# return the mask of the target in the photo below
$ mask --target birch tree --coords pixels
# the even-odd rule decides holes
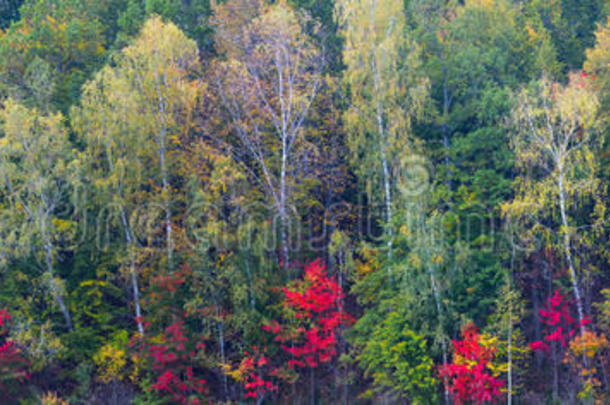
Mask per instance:
[[[108,208],[116,213],[117,220],[129,258],[128,265],[139,332],[143,332],[139,299],[137,256],[150,235],[135,235],[133,213],[145,206],[161,205],[164,238],[165,262],[171,268],[174,243],[172,216],[173,189],[170,183],[174,161],[172,153],[192,128],[192,115],[201,87],[189,76],[199,64],[196,45],[172,24],[165,24],[156,16],[145,24],[132,46],[126,47],[117,58],[115,66],[106,66],[84,87],[81,105],[72,111],[74,127],[87,146],[86,153],[93,184]],[[152,192],[148,191],[151,179],[154,185]]]
[[[219,53],[227,58],[216,64],[213,84],[236,138],[237,151],[236,158],[247,167],[248,172],[269,199],[279,221],[281,255],[284,268],[288,268],[290,261],[288,223],[290,214],[289,210],[297,178],[298,163],[305,147],[304,130],[311,107],[325,79],[322,73],[324,62],[323,52],[314,44],[306,29],[307,23],[314,23],[304,14],[298,13],[283,2],[268,6],[256,1],[234,0],[215,8],[216,41]]]
[[[172,190],[170,179],[173,160],[170,154],[193,127],[193,114],[198,93],[198,84],[191,75],[196,71],[199,62],[196,43],[188,38],[172,23],[165,23],[157,16],[146,22],[140,34],[133,44],[123,50],[118,69],[120,73],[131,85],[131,96],[135,98],[133,116],[141,127],[136,130],[142,131],[147,142],[147,147],[156,152],[155,161],[157,168],[156,176],[161,190],[159,199],[163,209],[167,266],[171,267],[174,247],[174,237],[172,229]]]
[[[95,79],[84,86],[81,106],[74,109],[72,115],[74,128],[86,143],[87,147],[85,153],[90,166],[88,173],[105,211],[116,211],[122,231],[125,245],[129,259],[128,264],[138,331],[144,333],[141,317],[140,294],[136,257],[138,253],[138,241],[132,227],[129,213],[133,208],[134,203],[139,204],[143,202],[136,196],[141,195],[139,188],[143,181],[142,147],[145,143],[141,132],[132,130],[133,121],[127,119],[130,110],[136,108],[132,100],[123,98],[128,92],[127,86],[118,93],[115,86],[104,86],[103,83],[116,83],[121,80],[112,69],[106,67],[96,75]],[[115,219],[112,212],[108,212],[110,218]]]
[[[59,244],[58,238],[59,230],[67,222],[59,216],[70,195],[74,178],[75,158],[61,114],[42,115],[37,110],[28,108],[8,98],[0,112],[0,193],[8,204],[8,209],[3,212],[0,230],[2,237],[0,243],[0,252],[5,260],[36,257],[36,264],[41,268],[48,291],[63,315],[67,329],[72,329],[72,319],[65,298],[65,285],[56,272]]]
[[[397,0],[382,1],[374,0],[339,0],[336,7],[336,16],[345,40],[343,56],[346,67],[344,82],[351,97],[351,104],[344,117],[348,135],[348,141],[358,175],[367,182],[367,192],[372,201],[376,201],[378,195],[383,195],[387,235],[388,258],[391,258],[393,231],[391,226],[395,191],[395,181],[392,175],[393,168],[397,167],[399,157],[410,152],[415,142],[411,134],[411,122],[413,117],[423,110],[423,105],[427,97],[427,81],[417,76],[416,72],[420,64],[417,47],[406,35],[406,25],[403,1]]]
[[[515,198],[510,202],[503,204],[503,211],[510,220],[522,220],[525,231],[546,241],[553,241],[553,236],[557,234],[558,240],[555,246],[563,255],[569,274],[578,314],[581,334],[584,334],[585,309],[580,278],[585,269],[580,266],[579,254],[575,254],[578,248],[583,246],[588,233],[603,222],[604,211],[602,199],[604,189],[597,176],[598,166],[595,153],[598,143],[594,132],[597,125],[598,100],[590,85],[590,81],[586,74],[571,74],[569,83],[563,86],[544,78],[532,88],[523,90],[519,95],[511,117],[514,128],[511,144],[516,156],[516,164],[520,174],[515,181]],[[583,209],[585,205],[592,207],[592,211],[586,214]],[[591,222],[583,224],[583,219]]]
[[[442,364],[448,364],[447,332],[446,327],[448,318],[449,320],[447,305],[449,301],[447,295],[447,273],[451,273],[450,266],[454,267],[453,271],[459,268],[461,260],[451,256],[449,245],[443,227],[444,218],[442,213],[430,210],[430,198],[427,192],[414,198],[407,199],[407,205],[404,211],[404,222],[399,230],[408,242],[410,249],[402,277],[406,280],[405,285],[409,285],[413,288],[424,287],[423,281],[428,278],[431,295],[432,295],[437,317],[434,338],[440,347]],[[446,404],[449,404],[449,392],[447,388],[447,382],[445,379],[444,399]],[[399,179],[399,190],[405,192],[403,180]],[[416,281],[416,274],[420,274],[421,281]]]

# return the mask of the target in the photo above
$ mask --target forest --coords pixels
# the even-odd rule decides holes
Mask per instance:
[[[477,404],[610,404],[610,0],[0,0],[0,404],[32,405],[293,404]]]

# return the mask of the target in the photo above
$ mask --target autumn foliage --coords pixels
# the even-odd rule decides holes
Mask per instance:
[[[463,339],[459,341],[453,340],[454,353],[452,362],[441,366],[439,370],[441,378],[445,379],[449,391],[456,405],[471,403],[481,404],[490,402],[494,403],[498,400],[505,385],[504,381],[495,376],[491,369],[492,363],[497,352],[496,348],[484,346],[481,341],[481,335],[475,325],[471,324],[463,331]]]
[[[582,384],[582,388],[579,394],[579,398],[583,400],[599,399],[599,392],[602,385],[599,376],[598,364],[604,364],[597,361],[600,360],[603,362],[604,355],[607,355],[608,342],[604,334],[600,334],[587,330],[582,336],[578,335],[573,339],[569,343],[568,349],[564,358],[563,362],[571,366],[579,374]]]
[[[336,404],[381,403],[442,404],[610,404],[610,82],[610,0],[326,0],[0,0],[0,404]]]
[[[539,315],[544,325],[545,336],[543,340],[535,341],[530,344],[530,349],[550,353],[550,348],[549,344],[553,342],[559,342],[562,347],[566,347],[569,342],[579,330],[580,324],[570,313],[570,307],[564,296],[556,289],[554,293],[548,300],[545,308],[539,310]],[[582,322],[583,327],[590,323],[589,319],[585,318]]]
[[[15,343],[7,337],[8,333],[8,324],[11,320],[11,316],[6,309],[0,309],[0,399],[4,398],[8,394],[15,388],[12,384],[16,382],[21,384],[29,378],[29,374],[27,370],[28,363]]]
[[[158,374],[156,381],[152,386],[152,390],[170,395],[172,399],[180,403],[197,404],[202,402],[197,395],[203,395],[207,393],[205,379],[195,375],[192,361],[199,351],[204,349],[204,345],[200,343],[195,344],[195,349],[191,348],[192,342],[184,335],[184,326],[181,321],[177,321],[166,328],[161,344],[154,344],[148,347],[149,355],[153,361],[153,368]],[[196,394],[192,398],[190,394]]]
[[[292,356],[287,362],[288,368],[299,367],[307,367],[314,368],[323,363],[329,362],[337,353],[336,347],[338,342],[337,337],[338,328],[343,324],[352,322],[352,318],[342,310],[343,293],[340,286],[335,279],[327,275],[326,268],[319,258],[306,266],[304,278],[287,287],[282,289],[284,296],[282,306],[291,317],[291,324],[282,325],[275,320],[262,328],[275,335],[275,341],[280,342],[284,351]]]
[[[238,369],[238,373],[241,377],[245,391],[244,398],[261,399],[269,393],[277,393],[279,386],[273,381],[277,375],[277,368],[271,368],[270,359],[265,355],[264,351],[260,351],[258,347],[254,347],[251,351],[245,351],[245,356],[242,360]]]
[[[147,336],[137,335],[131,342],[139,360],[148,366],[148,370],[152,376],[152,383],[149,390],[155,392],[161,396],[170,398],[173,403],[195,405],[205,403],[208,392],[206,379],[202,376],[203,370],[199,363],[204,354],[206,347],[201,338],[188,323],[192,319],[188,313],[177,310],[172,304],[172,299],[176,299],[175,295],[185,282],[190,270],[187,266],[179,270],[167,275],[156,277],[153,281],[155,292],[154,299],[149,304],[160,306],[164,310],[159,310],[159,314],[164,314],[172,320],[157,336]],[[146,328],[150,326],[149,322],[144,322]]]
[[[256,347],[246,353],[240,364],[237,374],[242,382],[245,390],[245,397],[260,400],[266,395],[278,391],[278,383],[283,380],[294,382],[294,373],[300,368],[315,368],[324,363],[330,362],[337,353],[338,335],[340,326],[353,322],[353,318],[342,310],[343,293],[338,282],[327,274],[325,266],[319,258],[305,266],[304,277],[281,290],[283,297],[281,306],[283,315],[281,320],[273,320],[262,326],[263,330],[269,332],[273,337],[273,341],[280,345],[280,352],[271,358]]]

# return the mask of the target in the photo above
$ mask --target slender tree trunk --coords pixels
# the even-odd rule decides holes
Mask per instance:
[[[537,289],[534,282],[530,282],[530,288],[531,300],[534,314],[539,314],[539,298],[537,294]],[[542,339],[541,333],[541,329],[542,325],[539,316],[534,316],[534,338],[538,341]],[[539,374],[542,372],[542,357],[540,352],[536,351],[535,355],[536,365],[536,373]]]
[[[391,262],[392,256],[393,239],[392,218],[392,202],[390,182],[390,175],[388,162],[385,147],[382,143],[381,147],[382,165],[383,165],[384,183],[385,203],[386,213],[387,229],[388,239],[387,244],[388,254],[388,261]],[[390,269],[390,264],[387,268]]]
[[[171,270],[173,248],[172,243],[171,215],[170,206],[170,189],[166,159],[167,150],[166,149],[166,141],[167,131],[165,113],[165,102],[162,95],[160,78],[155,74],[157,81],[159,122],[158,145],[162,183],[162,191],[165,216],[166,245],[167,255],[167,265]],[[166,83],[166,78],[164,73],[164,80]]]
[[[45,259],[48,273],[49,277],[49,286],[52,295],[56,301],[65,320],[67,330],[72,330],[72,322],[70,314],[68,309],[64,302],[62,295],[58,288],[54,279],[54,275],[52,259],[52,246],[48,239],[45,243]]]
[[[509,321],[508,328],[508,355],[507,386],[507,405],[512,405],[512,301],[509,295],[509,306],[508,323]]]
[[[275,57],[275,63],[277,71],[278,87],[278,93],[280,105],[281,124],[280,133],[279,133],[282,144],[280,176],[280,195],[279,197],[280,231],[283,266],[286,271],[289,267],[290,263],[287,229],[287,216],[286,207],[287,203],[286,178],[288,150],[290,139],[290,135],[288,131],[288,120],[290,104],[285,101],[285,89],[284,66],[283,59],[279,50],[276,50]],[[288,86],[290,86],[290,78],[288,77]]]
[[[130,263],[130,277],[131,281],[135,312],[137,327],[139,333],[143,334],[145,333],[142,320],[141,306],[140,302],[138,281],[135,263],[135,248],[128,221],[127,220],[124,207],[121,205],[121,219],[123,224],[125,239],[129,251]],[[122,198],[122,190],[119,184],[119,193]]]
[[[245,261],[246,269],[248,280],[249,297],[250,303],[251,308],[254,309],[255,307],[255,297],[253,289],[253,284],[251,271],[250,262],[250,257],[248,256]]]
[[[575,297],[580,326],[579,326],[581,337],[584,337],[585,327],[583,323],[584,317],[584,313],[580,289],[578,285],[578,280],[572,257],[571,248],[570,234],[566,211],[563,164],[558,164],[559,174],[558,184],[560,201],[560,210],[562,222],[563,243],[564,251],[569,268],[572,286]]]
[[[387,234],[388,238],[387,245],[388,253],[387,251],[388,261],[391,262],[392,256],[393,237],[392,222],[392,204],[390,171],[385,142],[385,131],[383,123],[383,119],[381,110],[381,106],[378,105],[377,114],[378,129],[380,138],[380,147],[381,159],[383,174],[383,183],[385,199],[386,223]],[[388,272],[390,268],[388,265]]]
[[[315,370],[312,366],[310,369],[310,405],[315,405],[316,401],[315,394]]]
[[[136,317],[136,321],[139,333],[144,334],[144,330],[142,321],[142,317],[139,296],[139,290],[138,285],[137,276],[136,272],[135,272],[132,267],[131,274],[132,288],[134,296],[135,311]]]
[[[381,156],[383,175],[383,182],[385,198],[386,222],[386,230],[388,238],[387,247],[388,251],[387,253],[388,261],[391,262],[392,256],[393,239],[392,218],[392,207],[391,184],[389,161],[386,148],[387,142],[387,137],[383,117],[383,107],[378,99],[376,102],[376,117],[378,129],[379,143]],[[375,95],[378,98],[380,92],[381,80],[375,59],[373,56],[372,64]],[[388,276],[390,271],[391,266],[388,266]]]
[[[287,203],[286,194],[286,181],[287,159],[287,143],[286,136],[282,134],[282,155],[280,179],[280,208],[279,206],[280,222],[281,246],[283,258],[283,265],[284,269],[288,269],[290,260],[287,231],[287,218],[286,207]]]
[[[300,403],[300,396],[298,400],[297,399],[297,384],[291,384],[292,396],[292,403]],[[294,349],[294,342],[291,342],[291,349]],[[294,354],[291,354],[291,358],[294,359]]]
[[[449,151],[450,145],[448,122],[449,118],[449,111],[451,100],[450,102],[449,92],[447,84],[447,68],[444,64],[442,69],[443,81],[443,119],[442,127],[443,141],[443,145],[445,152],[445,164],[447,172],[447,177],[446,184],[451,192],[453,188],[451,177],[452,174],[450,169],[451,163]],[[444,55],[442,59],[444,61]]]
[[[444,315],[442,308],[442,302],[434,268],[431,264],[430,259],[431,254],[427,245],[425,248],[427,252],[428,262],[425,266],[429,274],[432,289],[438,316],[439,328],[443,334]],[[442,336],[441,341],[442,360],[445,365],[448,363],[448,353],[446,342],[444,336]],[[444,394],[445,404],[450,404],[447,380],[445,377],[444,382]],[[431,246],[434,242],[433,238],[424,237],[424,243]],[[420,221],[420,232],[425,233],[426,227],[425,221]]]
[[[132,286],[132,290],[134,297],[134,303],[136,319],[137,326],[139,334],[143,334],[145,333],[143,325],[141,309],[137,274],[135,270],[135,260],[133,251],[133,247],[130,247],[130,273]]]
[[[439,327],[443,330],[443,320],[442,305],[440,297],[440,293],[437,286],[436,281],[433,270],[429,269],[430,276],[433,292],[435,299],[439,321]],[[443,335],[441,339],[442,360],[445,365],[448,363],[448,359],[446,342]],[[444,393],[445,403],[449,405],[449,396],[448,385],[445,377],[444,386]]]
[[[424,214],[418,213],[416,218],[417,234],[421,244],[423,240],[423,247],[426,258],[425,268],[429,276],[434,299],[437,311],[439,329],[443,336],[441,336],[441,341],[442,361],[445,366],[448,362],[448,353],[446,341],[444,335],[444,317],[440,290],[439,290],[434,266],[431,260],[432,254],[430,250],[430,246],[434,246],[437,242],[434,237],[427,233],[427,225],[424,219]],[[444,397],[446,405],[450,404],[448,385],[448,382],[445,376],[444,381]],[[433,228],[431,232],[435,232]]]
[[[553,372],[553,379],[552,396],[554,401],[558,400],[559,394],[559,379],[558,374],[557,353],[556,346],[555,342],[552,342],[551,348],[552,352]]]
[[[582,301],[582,297],[578,283],[577,275],[572,256],[571,249],[570,231],[566,211],[566,210],[563,163],[560,161],[558,166],[559,172],[559,177],[558,182],[560,202],[560,210],[562,222],[563,234],[563,242],[565,254],[569,269],[572,286],[575,297],[578,315],[580,336],[584,339],[585,332],[584,317],[584,311]],[[583,353],[582,358],[583,366],[587,369],[589,361],[584,353]]]
[[[165,131],[163,131],[163,135],[161,136],[160,151],[160,159],[162,175],[162,191],[164,200],[165,218],[166,239],[168,267],[171,267],[173,249],[172,242],[171,215],[170,209],[169,188],[169,184],[166,163],[165,156],[166,158],[165,139]]]
[[[218,328],[220,348],[221,361],[224,366],[226,364],[225,349],[225,344],[223,327],[223,323],[221,320],[218,324]],[[222,373],[223,377],[223,389],[225,400],[228,396],[228,383],[226,373]]]
[[[512,295],[509,295],[509,314],[508,337],[508,386],[507,405],[512,405],[513,368],[512,359],[512,343],[513,323],[512,325],[513,317],[513,306]],[[514,278],[514,274],[516,250],[515,243],[511,240],[511,244],[512,248],[511,250],[510,273],[508,276],[508,289],[509,293],[512,292],[512,287]]]

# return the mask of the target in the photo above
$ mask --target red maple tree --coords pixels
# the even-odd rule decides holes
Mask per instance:
[[[327,275],[326,267],[319,258],[305,266],[304,278],[283,289],[284,299],[281,305],[293,316],[291,328],[276,321],[264,326],[263,329],[275,334],[275,341],[282,343],[282,349],[292,357],[287,363],[289,368],[298,367],[305,367],[316,368],[319,364],[329,362],[336,354],[338,328],[343,324],[354,322],[352,317],[342,310],[343,293],[336,279]]]
[[[294,380],[294,369],[299,368],[315,368],[321,364],[330,362],[337,352],[339,326],[353,322],[353,318],[342,310],[343,292],[335,278],[328,276],[325,265],[318,259],[305,266],[303,278],[282,289],[283,296],[282,305],[285,314],[280,321],[274,320],[262,326],[262,329],[274,335],[273,340],[281,345],[281,350],[290,357],[278,356],[269,357],[257,349],[247,352],[240,365],[240,373],[245,376],[243,380],[246,397],[260,402],[265,395],[278,390],[277,380]]]
[[[139,357],[150,362],[153,381],[150,390],[156,392],[162,396],[169,396],[174,403],[194,405],[203,404],[208,393],[207,381],[200,376],[200,372],[196,366],[196,359],[205,348],[204,344],[191,337],[182,320],[177,319],[165,329],[162,334],[150,339],[140,335],[133,339],[131,343],[132,347],[137,346],[136,351]]]
[[[558,290],[555,290],[553,295],[547,299],[547,304],[545,308],[539,310],[539,315],[544,325],[544,335],[543,340],[534,341],[529,346],[533,350],[549,353],[550,349],[549,343],[555,342],[559,342],[562,347],[566,347],[568,343],[578,331],[581,325],[570,313],[570,306],[564,295]],[[586,326],[590,323],[589,319],[585,317],[582,322],[582,326]]]
[[[203,355],[205,348],[201,335],[197,333],[189,326],[191,315],[180,308],[177,304],[179,300],[180,288],[184,286],[191,274],[190,268],[183,266],[181,269],[170,274],[155,277],[152,282],[149,304],[157,318],[169,323],[158,335],[136,335],[132,340],[131,344],[140,359],[144,360],[149,368],[153,381],[149,389],[165,397],[169,397],[173,403],[195,405],[207,403],[208,388],[206,379],[201,375],[204,371],[197,360]],[[146,329],[150,326],[149,322],[144,322]]]
[[[454,351],[452,363],[441,365],[439,371],[440,376],[446,381],[447,388],[451,394],[455,404],[459,405],[470,402],[481,404],[488,402],[495,403],[501,394],[501,390],[505,385],[504,381],[494,376],[489,367],[494,359],[497,349],[492,347],[487,347],[481,343],[481,336],[474,324],[469,324],[463,332],[463,339],[459,341],[452,340]]]

